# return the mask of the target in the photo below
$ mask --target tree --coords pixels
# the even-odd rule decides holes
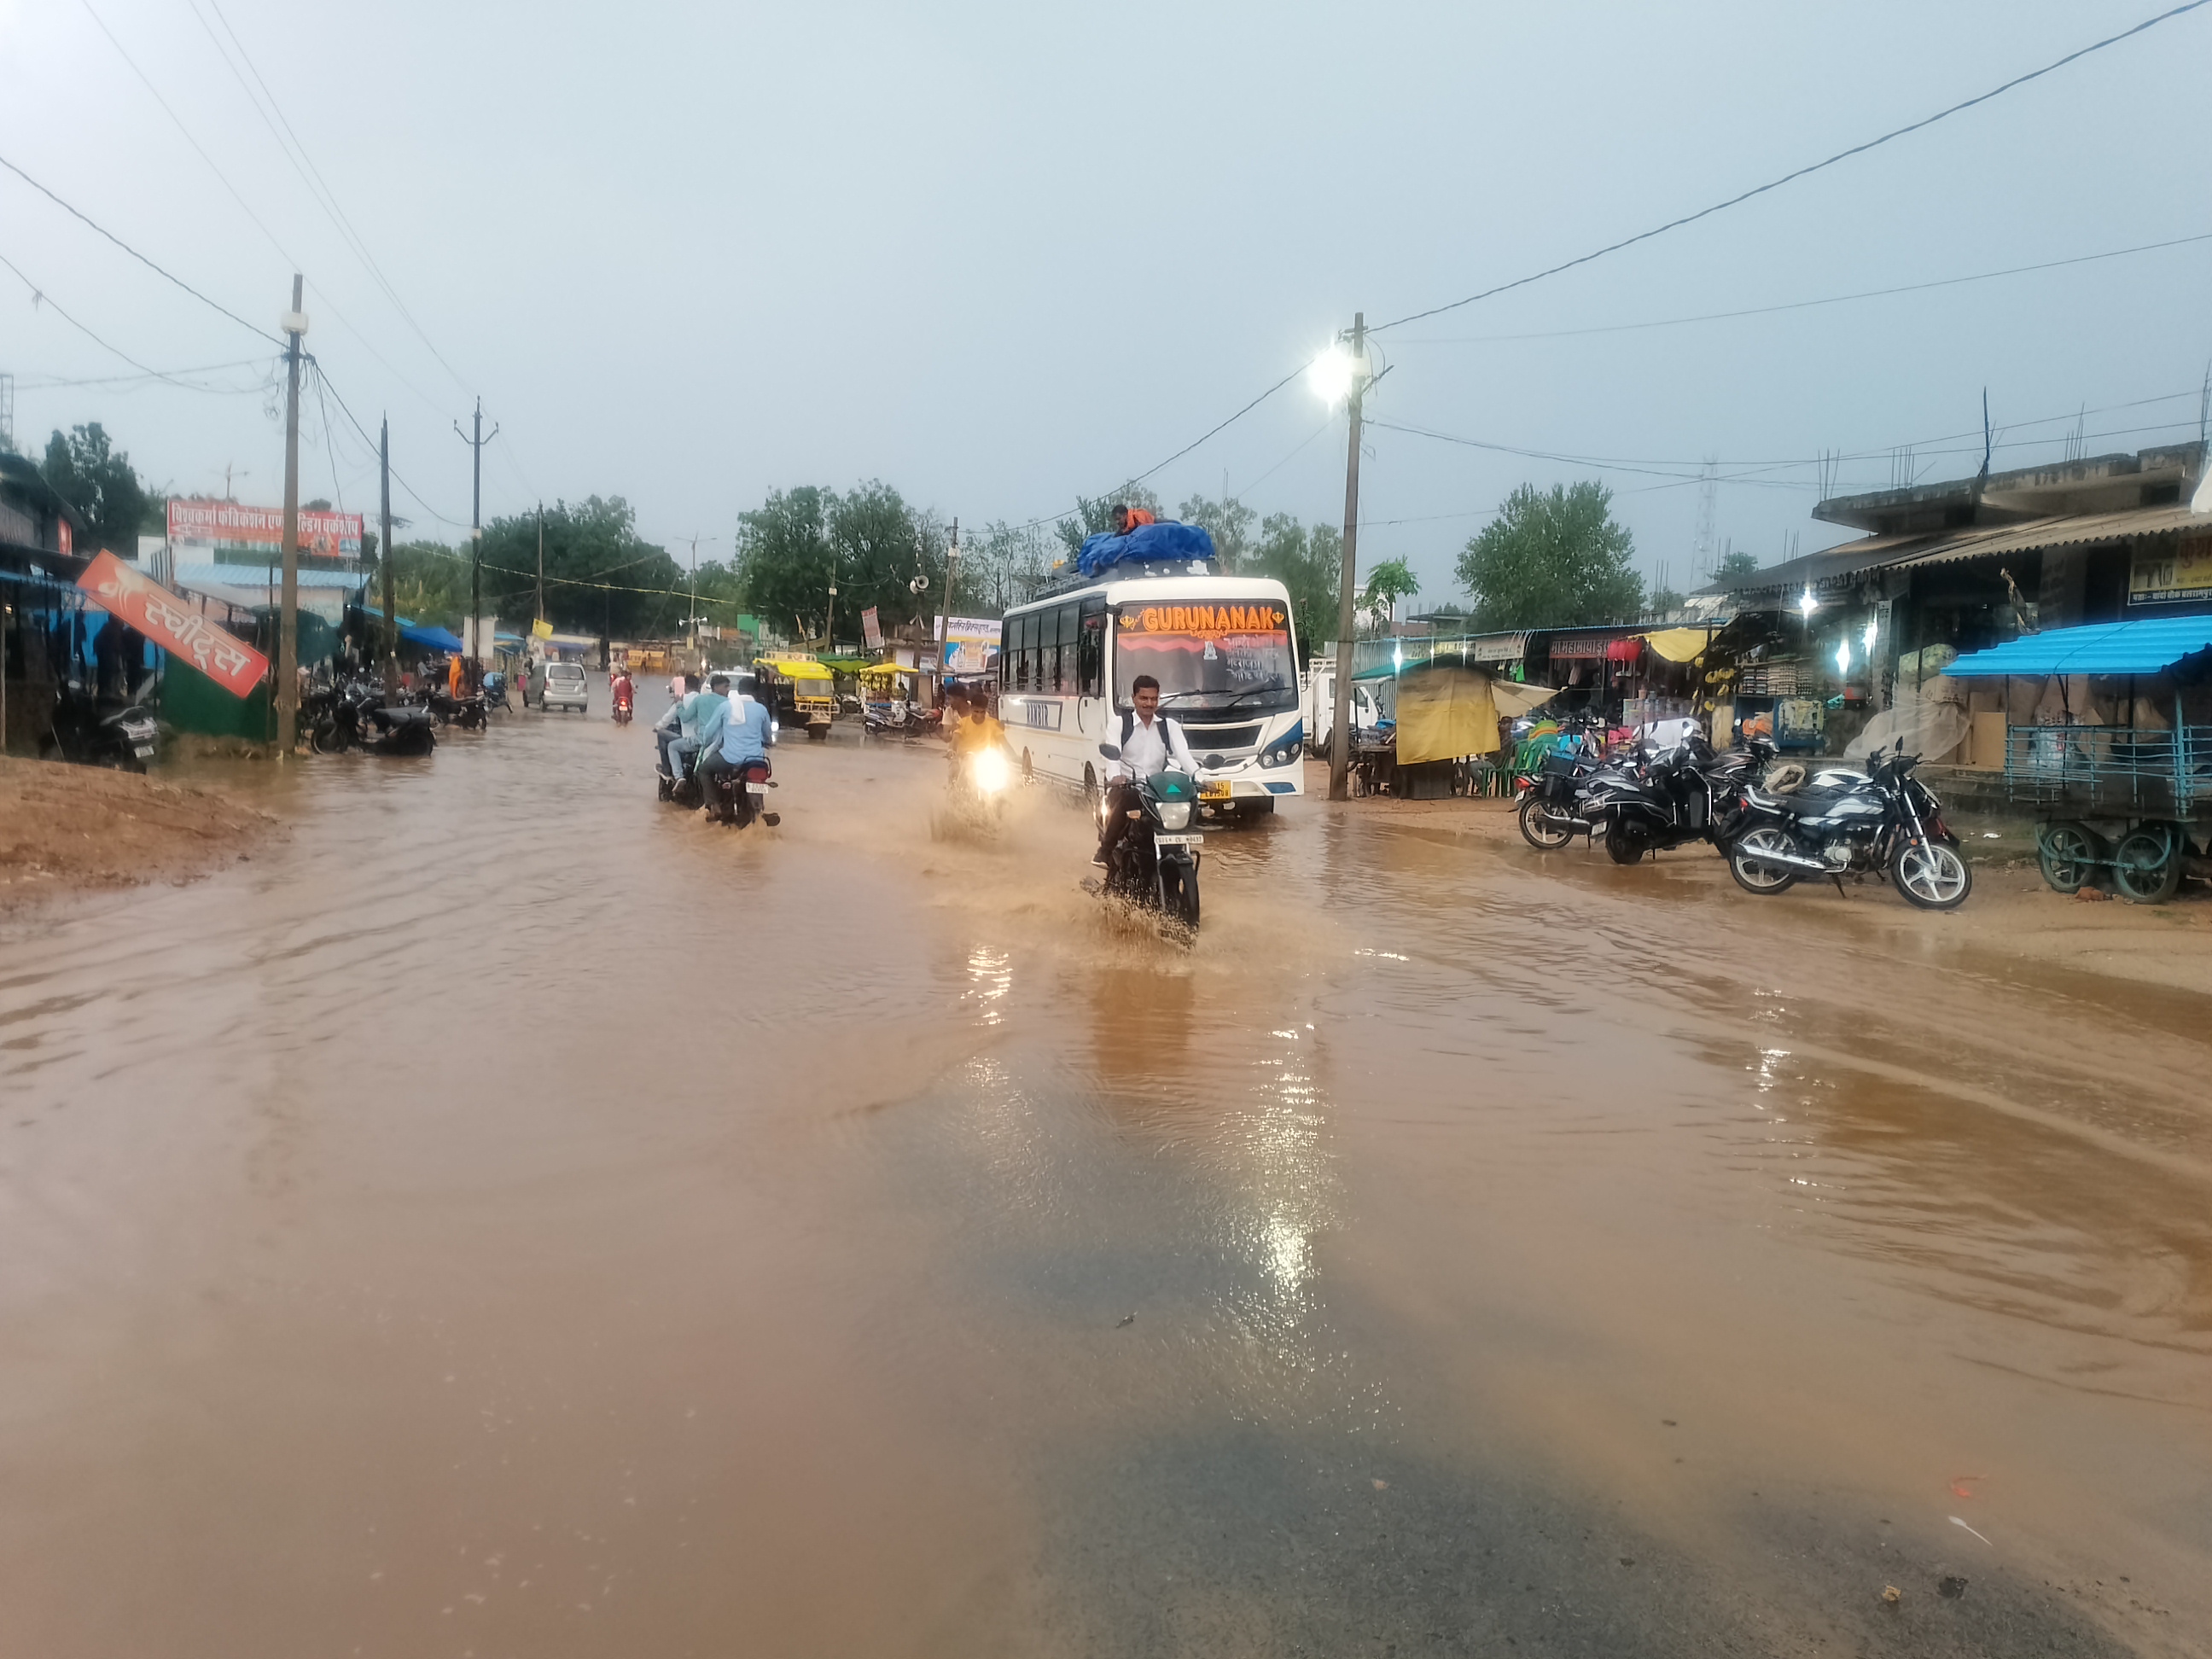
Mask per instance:
[[[1592,481],[1541,492],[1524,483],[1502,506],[1498,516],[1468,543],[1455,564],[1459,581],[1475,597],[1474,625],[1485,630],[1597,624],[1633,617],[1642,607],[1643,580],[1632,568],[1633,546],[1631,533],[1610,517],[1610,489]]]
[[[1737,550],[1730,547],[1722,556],[1714,568],[1713,578],[1716,582],[1729,582],[1740,580],[1754,574],[1760,567],[1757,556],[1746,550]]]
[[[469,568],[465,556],[432,543],[396,543],[392,550],[396,614],[421,624],[444,627],[458,632],[466,615],[469,592]],[[380,580],[372,599],[372,608],[381,613]]]
[[[735,560],[746,605],[780,631],[790,624],[799,638],[814,638],[824,625],[833,560],[827,524],[835,494],[811,485],[773,491],[761,507],[740,516]]]
[[[1340,579],[1342,548],[1340,530],[1327,526],[1304,526],[1291,514],[1269,514],[1260,525],[1261,536],[1252,558],[1255,569],[1283,583],[1289,595],[1298,644],[1304,656],[1310,661],[1322,643],[1334,639],[1338,629]]]
[[[998,520],[986,526],[964,548],[960,573],[961,593],[974,598],[963,600],[989,614],[998,614],[1031,598],[1046,578],[1054,555],[1060,550],[1057,540],[1037,526],[1016,526]]]
[[[913,508],[889,485],[872,480],[845,494],[813,485],[773,492],[761,508],[741,516],[736,562],[744,603],[778,629],[790,625],[802,639],[817,639],[828,626],[830,585],[837,586],[836,613],[848,638],[860,633],[860,612],[872,606],[884,627],[933,617],[943,597],[947,537],[933,512]]]
[[[57,429],[51,435],[41,471],[50,486],[87,520],[85,554],[106,548],[127,557],[136,557],[137,535],[162,529],[160,505],[147,493],[125,453],[114,448],[102,426],[97,422],[75,427],[68,437]]]
[[[1077,514],[1060,520],[1055,527],[1071,562],[1079,554],[1085,538],[1110,531],[1112,508],[1117,505],[1146,508],[1157,514],[1161,511],[1158,498],[1149,488],[1133,482],[1096,500],[1078,496]]]
[[[1218,501],[1195,495],[1184,501],[1177,510],[1181,520],[1204,527],[1212,537],[1223,572],[1236,572],[1250,548],[1249,531],[1258,517],[1253,510],[1232,498],[1224,498]]]
[[[1404,560],[1382,562],[1373,568],[1359,600],[1360,606],[1380,623],[1394,620],[1395,602],[1419,593],[1419,583]]]
[[[543,510],[495,519],[484,529],[482,550],[483,604],[488,613],[514,620],[539,616],[538,574],[542,521],[544,555],[544,617],[557,629],[582,634],[653,638],[678,632],[684,611],[685,568],[660,547],[642,542],[635,532],[633,511],[623,498],[592,496],[579,503],[558,501]]]
[[[1680,610],[1686,602],[1684,595],[1668,587],[1661,586],[1652,590],[1646,599],[1646,611],[1655,617],[1664,617]]]

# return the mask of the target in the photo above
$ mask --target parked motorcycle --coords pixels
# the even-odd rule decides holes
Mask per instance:
[[[1789,793],[1753,787],[1747,791],[1745,822],[1730,851],[1731,875],[1745,890],[1762,896],[1779,893],[1808,875],[1840,878],[1844,874],[1884,874],[1907,903],[1926,909],[1955,909],[1972,892],[1972,873],[1942,815],[1940,802],[1912,775],[1919,761],[1899,750],[1887,757],[1875,750],[1866,775],[1825,771]]]
[[[1178,772],[1164,772],[1134,781],[1138,806],[1128,809],[1133,821],[1109,853],[1106,874],[1094,890],[1140,908],[1155,910],[1188,937],[1196,933],[1201,919],[1198,872],[1203,836],[1192,826],[1198,798],[1196,779]],[[1120,760],[1120,747],[1107,742],[1099,745],[1099,754],[1109,762]],[[1219,755],[1208,755],[1200,763],[1209,769],[1224,764]],[[1100,795],[1101,830],[1107,802],[1114,798],[1110,793]]]
[[[90,688],[71,681],[60,687],[50,727],[40,744],[41,757],[143,773],[155,753],[157,726],[152,713],[136,702],[100,698]]]
[[[429,708],[415,705],[386,706],[382,688],[370,680],[355,680],[315,690],[301,700],[301,715],[314,753],[335,754],[356,748],[378,755],[408,757],[429,755],[435,747],[434,716]]]
[[[432,685],[424,690],[422,704],[435,719],[441,726],[459,725],[465,730],[483,729],[488,724],[487,705],[483,696],[475,694],[456,698],[442,689]]]

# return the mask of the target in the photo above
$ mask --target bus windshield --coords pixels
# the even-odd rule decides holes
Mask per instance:
[[[1117,707],[1130,707],[1132,682],[1139,675],[1150,675],[1160,684],[1162,707],[1183,713],[1275,712],[1297,707],[1297,686],[1287,610],[1279,600],[1261,599],[1209,604],[1170,605],[1127,604],[1116,611],[1115,688]]]

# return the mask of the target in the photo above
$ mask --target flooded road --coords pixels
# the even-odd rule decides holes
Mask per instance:
[[[97,899],[5,925],[0,956],[0,1656],[324,1655],[2201,1654],[2212,1648],[2212,1032],[2201,999],[1989,959],[1918,917],[1904,948],[1831,912],[1676,890],[1666,873],[1476,846],[1310,801],[1207,845],[1205,935],[1185,953],[1082,896],[1086,820],[1033,791],[997,844],[933,842],[936,751],[791,743],[778,751],[780,831],[726,832],[653,801],[647,727],[530,714],[415,761],[312,760],[257,787],[291,836],[198,885]]]

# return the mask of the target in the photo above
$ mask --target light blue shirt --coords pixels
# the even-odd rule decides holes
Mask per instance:
[[[708,691],[703,691],[696,696],[692,711],[696,729],[695,739],[699,751],[703,754],[711,751],[720,739],[730,709],[728,697]]]
[[[766,750],[771,737],[770,714],[765,705],[751,698],[741,696],[734,700],[721,732],[723,758],[732,765],[767,759]]]

